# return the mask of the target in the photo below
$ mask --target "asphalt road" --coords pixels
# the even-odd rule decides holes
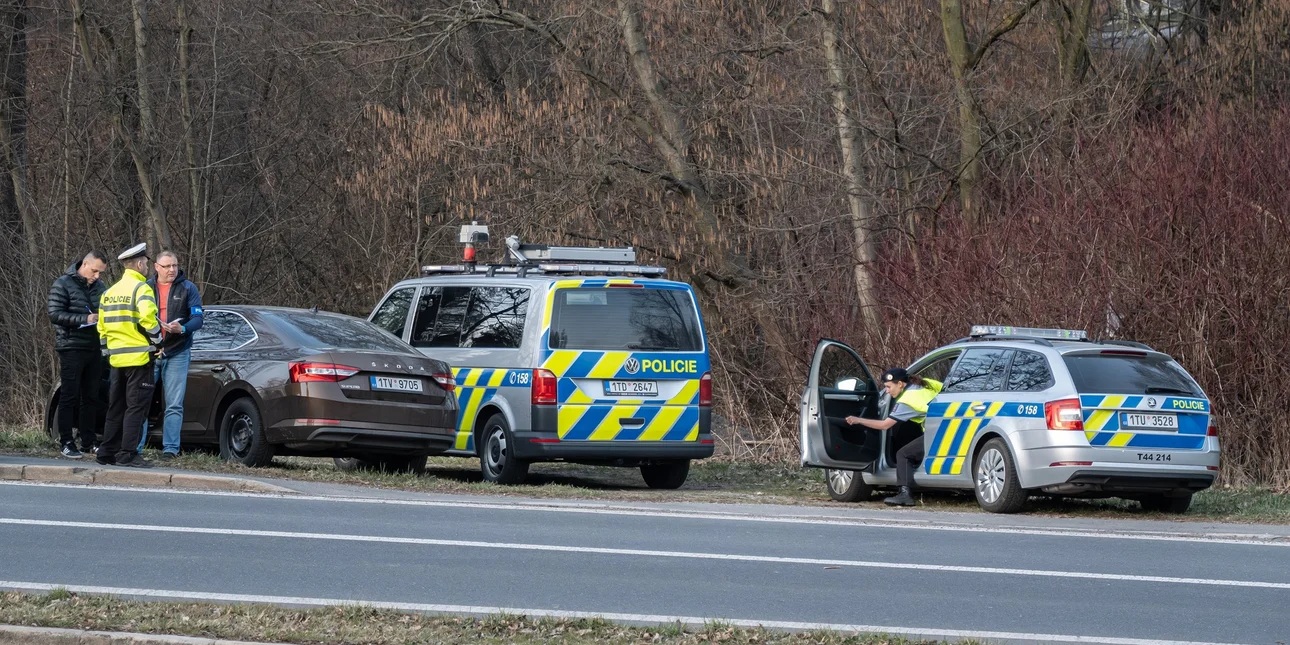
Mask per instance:
[[[782,507],[606,506],[490,498],[365,493],[370,498],[336,497],[338,491],[298,496],[204,493],[0,483],[0,588],[38,590],[56,586],[92,593],[308,605],[361,601],[414,610],[490,613],[503,610],[534,615],[595,615],[642,623],[715,619],[785,628],[820,627],[849,630],[878,630],[940,638],[983,637],[996,641],[1144,643],[1165,641],[1271,643],[1290,639],[1290,540],[1284,526],[1260,536],[1199,525],[1121,521],[1070,522],[937,513]]]

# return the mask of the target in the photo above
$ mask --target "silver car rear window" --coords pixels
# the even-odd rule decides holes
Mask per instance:
[[[1128,352],[1093,354],[1067,354],[1063,358],[1078,392],[1083,393],[1127,394],[1158,394],[1202,397],[1203,393],[1183,368],[1175,361],[1154,355]]]

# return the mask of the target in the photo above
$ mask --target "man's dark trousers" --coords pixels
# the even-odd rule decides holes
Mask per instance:
[[[143,424],[147,416],[154,392],[154,377],[152,361],[144,365],[112,368],[108,409],[103,440],[98,454],[101,458],[114,455],[117,462],[129,461],[136,455]]]
[[[73,443],[73,419],[77,420],[76,426],[80,432],[80,444],[83,449],[89,450],[97,439],[97,414],[103,403],[101,399],[101,385],[103,361],[99,350],[64,349],[58,351],[60,363],[60,391],[58,407],[57,426],[62,444]]]

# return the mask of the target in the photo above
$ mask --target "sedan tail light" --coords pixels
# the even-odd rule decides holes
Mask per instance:
[[[448,392],[453,392],[455,389],[455,379],[451,373],[437,373],[432,376],[433,380],[443,389]]]
[[[1048,402],[1044,404],[1045,416],[1049,430],[1073,430],[1080,431],[1084,430],[1082,412],[1079,399],[1073,398]]]
[[[338,382],[357,374],[359,370],[353,367],[332,363],[310,362],[292,362],[289,367],[290,381],[294,383],[311,382]]]

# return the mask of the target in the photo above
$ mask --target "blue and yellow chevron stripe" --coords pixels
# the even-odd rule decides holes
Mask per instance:
[[[474,451],[473,426],[477,415],[483,404],[491,400],[501,387],[528,387],[531,377],[531,370],[523,369],[453,368],[452,370],[456,386],[455,395],[458,405],[458,420],[453,448],[459,450]]]
[[[1091,446],[1149,448],[1184,450],[1198,450],[1203,448],[1208,427],[1210,406],[1208,401],[1202,398],[1180,397],[1159,397],[1128,395],[1098,395],[1080,395],[1084,421],[1085,435]],[[1139,411],[1147,413],[1173,413],[1178,415],[1179,429],[1175,432],[1158,432],[1123,429],[1121,425],[1121,415],[1122,411]]]
[[[928,410],[928,417],[940,417],[941,421],[935,429],[928,429],[931,433],[923,466],[924,472],[936,475],[960,475],[968,459],[968,453],[978,432],[997,417],[1044,418],[1043,404],[1000,401],[940,402],[933,401]]]

